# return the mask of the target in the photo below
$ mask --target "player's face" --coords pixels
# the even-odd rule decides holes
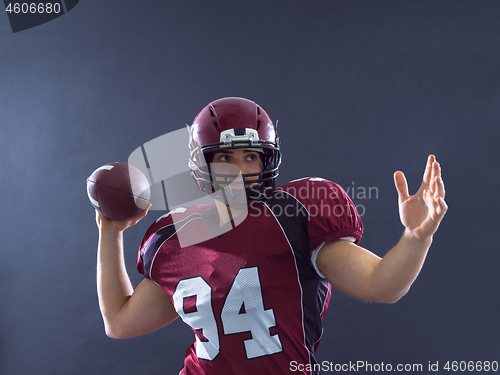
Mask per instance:
[[[240,173],[245,174],[259,173],[263,171],[263,165],[258,151],[247,149],[230,149],[215,153],[211,167],[214,174],[232,175],[236,176]],[[247,178],[245,183],[250,186],[252,181],[258,180],[258,176],[252,176]]]

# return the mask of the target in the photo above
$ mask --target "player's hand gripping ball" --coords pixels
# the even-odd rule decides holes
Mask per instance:
[[[103,215],[111,219],[124,220],[132,217],[136,215],[147,207],[150,199],[150,185],[145,175],[136,167],[130,164],[123,162],[114,162],[102,166],[96,169],[87,180],[87,190],[88,196],[93,206]]]

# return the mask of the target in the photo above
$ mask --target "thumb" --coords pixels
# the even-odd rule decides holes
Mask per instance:
[[[408,187],[406,179],[404,173],[400,171],[398,171],[394,173],[394,181],[399,197],[399,201],[402,202],[409,198]]]

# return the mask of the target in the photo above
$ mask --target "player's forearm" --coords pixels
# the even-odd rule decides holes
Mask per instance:
[[[97,284],[99,303],[107,334],[112,336],[113,327],[120,311],[133,292],[133,288],[126,270],[123,252],[123,232],[121,231],[100,229],[97,267]]]
[[[379,298],[383,302],[394,303],[406,294],[418,275],[424,263],[429,248],[432,242],[432,236],[425,240],[421,241],[412,236],[408,230],[406,230],[397,245],[384,256],[376,268],[373,277],[373,282]]]

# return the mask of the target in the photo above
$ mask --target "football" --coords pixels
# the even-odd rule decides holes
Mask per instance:
[[[145,175],[138,168],[131,164],[123,162],[114,162],[102,166],[96,169],[87,180],[87,194],[93,206],[101,213],[108,218],[120,220],[131,218],[136,215],[147,207],[150,199],[150,185]]]

